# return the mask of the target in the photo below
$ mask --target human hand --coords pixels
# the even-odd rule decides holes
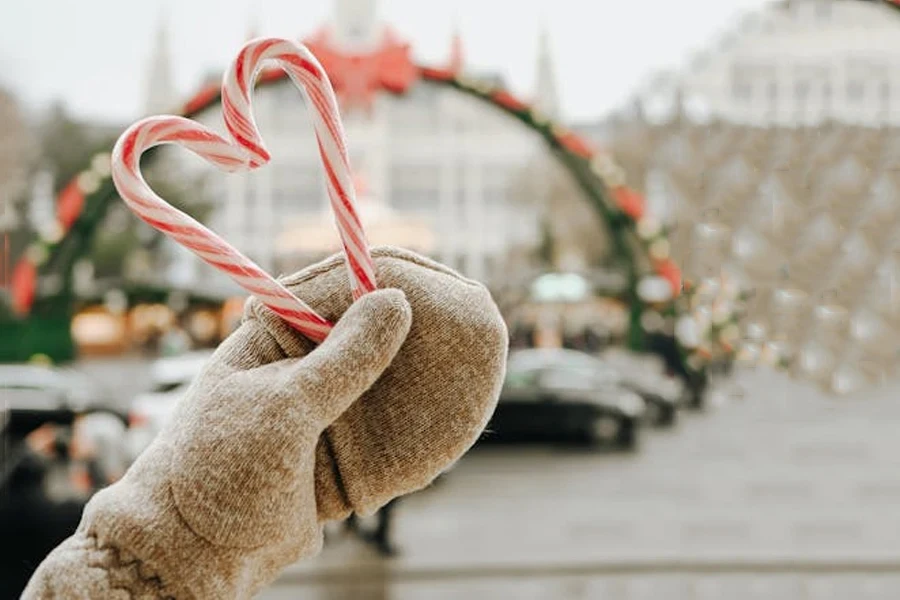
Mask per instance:
[[[248,598],[273,579],[288,564],[319,551],[322,543],[322,524],[317,515],[315,481],[316,444],[321,433],[379,378],[403,343],[413,318],[403,292],[389,289],[366,294],[347,310],[324,342],[302,358],[288,358],[257,322],[249,320],[221,345],[178,406],[168,425],[119,482],[98,493],[86,508],[79,532],[86,547],[96,552],[106,571],[124,570],[137,563],[143,584],[154,584],[159,597]],[[104,580],[83,597],[100,597]],[[53,555],[40,567],[54,573]]]

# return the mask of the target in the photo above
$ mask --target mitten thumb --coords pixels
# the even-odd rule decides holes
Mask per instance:
[[[223,546],[251,548],[286,538],[311,538],[317,525],[314,485],[315,446],[321,432],[374,383],[392,361],[411,327],[411,309],[402,291],[387,290],[368,293],[348,309],[325,341],[306,357],[286,359],[235,373],[199,389],[183,402],[172,432],[171,489],[182,516],[193,530],[212,543]]]
[[[297,394],[306,399],[309,417],[322,431],[342,414],[352,403],[370,388],[390,364],[402,345],[411,327],[412,317],[411,309],[402,290],[386,289],[369,293],[357,300],[345,313],[322,344],[305,357],[294,360],[294,388]]]

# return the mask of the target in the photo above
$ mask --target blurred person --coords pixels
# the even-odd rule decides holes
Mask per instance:
[[[370,539],[381,555],[388,557],[396,556],[399,552],[397,547],[392,543],[391,534],[394,513],[400,498],[394,498],[379,510],[377,524],[375,529],[371,534]]]
[[[345,521],[345,529],[360,537],[364,541],[373,545],[380,555],[387,557],[396,556],[399,552],[391,537],[392,525],[394,512],[400,499],[395,497],[379,510],[376,514],[376,526],[371,532],[364,529],[358,516],[353,514]]]
[[[530,348],[533,342],[534,331],[534,327],[522,318],[515,320],[510,330],[510,348]]]
[[[590,353],[597,354],[606,348],[609,344],[610,333],[606,328],[600,327],[592,323],[587,326],[584,333],[586,350]]]
[[[45,424],[18,441],[4,435],[3,443],[8,451],[4,457],[2,479],[0,483],[0,538],[3,542],[0,563],[0,598],[18,598],[33,572],[48,553],[74,532],[80,520],[86,497],[55,497],[48,489],[51,478],[68,467],[68,446],[70,439],[63,428],[52,424]]]

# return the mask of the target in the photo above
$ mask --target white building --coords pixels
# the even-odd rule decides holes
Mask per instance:
[[[539,137],[499,110],[450,89],[419,81],[404,96],[376,93],[370,110],[344,109],[343,116],[353,169],[366,180],[372,196],[383,200],[398,218],[412,218],[426,223],[435,239],[433,257],[475,278],[487,280],[504,275],[504,260],[512,248],[536,245],[539,239],[538,210],[518,202],[509,191],[511,183],[520,179],[541,153],[547,153]],[[252,173],[211,176],[209,191],[217,206],[209,225],[267,269],[277,272],[294,266],[276,241],[305,220],[319,222],[327,200],[323,172],[307,111],[299,92],[286,80],[257,90],[254,97],[255,117],[273,158],[270,164]],[[378,19],[375,0],[335,0],[333,18],[325,30],[344,49],[364,54],[390,32]],[[540,89],[535,99],[545,113],[554,114],[558,107],[545,38],[537,66]],[[199,115],[198,120],[222,132],[223,128],[219,107]],[[202,163],[180,150],[169,155],[178,165],[202,168]],[[459,63],[462,51],[457,38],[452,45],[451,62]],[[154,60],[154,76],[160,76],[158,66],[166,61]]]
[[[698,54],[682,72],[665,74],[650,84],[642,94],[649,115],[671,112],[676,90],[681,90],[687,111],[695,110],[732,121],[751,124],[814,124],[826,119],[872,125],[900,122],[900,26],[900,13],[880,1],[860,0],[783,0],[746,16],[715,44]]]

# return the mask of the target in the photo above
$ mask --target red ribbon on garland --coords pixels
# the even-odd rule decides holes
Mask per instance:
[[[682,275],[681,270],[671,258],[666,259],[654,262],[654,267],[658,275],[666,279],[670,286],[674,297],[680,296],[682,288]]]
[[[34,264],[26,258],[22,258],[16,265],[13,272],[11,280],[11,291],[12,307],[15,313],[19,315],[25,315],[29,312],[34,300],[37,281],[37,270]]]
[[[59,194],[57,201],[57,219],[67,232],[77,219],[81,212],[84,206],[85,198],[84,194],[78,185],[78,178],[73,178],[63,189]]]
[[[412,62],[410,45],[398,41],[388,31],[379,47],[373,52],[366,54],[350,54],[341,52],[331,41],[326,31],[322,31],[311,39],[304,42],[320,62],[326,71],[338,97],[349,105],[360,105],[366,108],[370,108],[376,92],[382,89],[399,94],[404,92],[420,77],[420,69]]]
[[[621,186],[613,189],[613,195],[616,202],[620,209],[627,215],[635,221],[639,220],[643,217],[645,210],[644,198],[637,192],[626,186]]]

